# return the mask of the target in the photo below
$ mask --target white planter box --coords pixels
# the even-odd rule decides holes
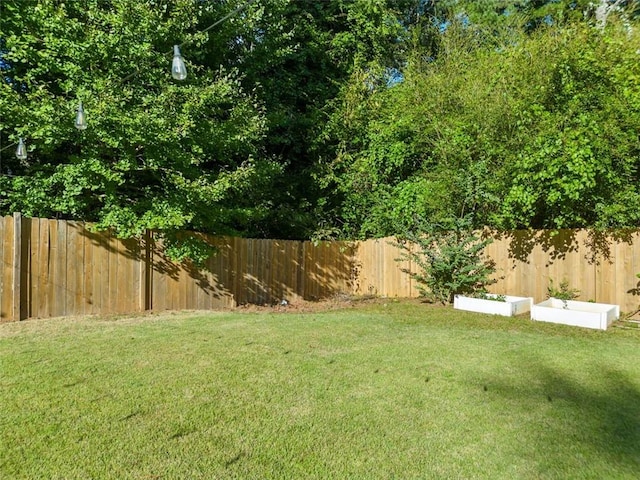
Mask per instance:
[[[505,301],[501,301],[484,299],[455,295],[454,298],[454,309],[507,316],[513,316],[530,311],[533,301],[532,297],[527,297],[505,296]],[[489,294],[487,296],[496,297],[499,295]]]
[[[531,320],[550,322],[595,329],[606,330],[611,323],[619,318],[620,314],[620,310],[618,305],[576,301],[552,298],[535,305],[531,308]]]

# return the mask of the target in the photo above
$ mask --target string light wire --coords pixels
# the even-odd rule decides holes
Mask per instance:
[[[247,1],[231,12],[225,16],[215,22],[204,29],[196,32],[196,36],[198,34],[205,33],[219,25],[244,10],[250,5],[257,0],[247,0]],[[139,73],[140,69],[138,68],[133,72],[122,79],[121,82],[124,82],[132,78]],[[185,45],[190,42],[190,40],[186,40],[182,43],[175,45],[180,49]],[[173,47],[170,51],[166,52],[163,56],[169,56],[174,54],[174,50]]]
[[[194,33],[197,34],[205,33],[219,25],[244,10],[257,0],[248,0],[237,8],[207,27]],[[133,72],[120,80],[121,84],[132,78],[140,72],[140,68],[136,68]],[[14,142],[6,146],[0,148],[0,175],[2,175],[1,166],[1,152],[11,147],[19,145],[19,142]],[[175,46],[179,48],[178,49],[190,42],[190,40],[187,40]],[[174,49],[171,50],[162,56],[167,56],[174,53]],[[86,120],[83,127],[86,128]]]

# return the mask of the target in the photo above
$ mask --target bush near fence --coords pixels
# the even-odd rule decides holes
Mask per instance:
[[[106,233],[93,233],[81,222],[21,217],[17,215],[0,218],[0,257],[3,261],[0,276],[0,317],[3,321],[69,315],[131,313],[149,310],[214,309],[247,304],[272,304],[282,301],[317,300],[341,294],[399,297],[416,297],[418,293],[410,277],[400,270],[413,267],[408,261],[398,263],[399,251],[386,239],[351,242],[306,242],[205,236],[218,249],[202,268],[173,263],[163,253],[162,245],[150,231],[138,239],[122,240]],[[550,279],[556,282],[567,279],[571,287],[581,290],[580,300],[619,304],[624,312],[636,311],[640,302],[640,283],[636,275],[640,270],[640,230],[601,232],[583,230],[487,232],[494,240],[485,250],[487,256],[495,261],[497,282],[490,287],[491,292],[534,297],[536,302],[545,299]]]

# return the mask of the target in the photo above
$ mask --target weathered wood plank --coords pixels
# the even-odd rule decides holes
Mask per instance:
[[[14,234],[14,222],[12,217],[2,217],[2,242],[3,246],[2,251],[2,289],[0,293],[0,318],[4,321],[14,321],[13,302],[13,258],[14,254],[13,250]]]
[[[27,310],[27,316],[30,318],[36,317],[39,300],[39,291],[38,284],[40,272],[39,253],[40,246],[39,243],[40,220],[36,218],[28,219],[30,226],[29,252],[28,269],[28,276],[27,287],[28,291]]]
[[[14,213],[13,217],[14,223],[13,254],[13,268],[12,279],[13,283],[12,290],[13,295],[12,302],[12,316],[13,320],[21,320],[23,312],[22,291],[23,269],[23,253],[22,217],[20,213]]]

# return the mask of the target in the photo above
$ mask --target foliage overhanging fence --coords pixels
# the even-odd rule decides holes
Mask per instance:
[[[310,242],[251,239],[207,236],[208,240],[217,246],[217,253],[200,269],[174,263],[164,255],[161,243],[149,232],[140,239],[120,240],[108,234],[91,232],[82,222],[31,218],[15,216],[0,218],[0,256],[2,260],[0,279],[0,317],[3,321],[30,318],[93,314],[134,313],[148,310],[213,309],[248,304],[273,304],[281,301],[316,300],[342,294],[416,297],[417,292],[411,279],[399,267],[411,268],[410,263],[398,264],[399,251],[386,239],[357,242]],[[603,233],[583,230],[562,230],[558,232],[538,231],[520,231],[490,234],[495,240],[486,250],[487,256],[495,261],[497,282],[490,288],[493,292],[533,297],[537,301],[544,299],[550,279],[556,282],[567,279],[572,287],[581,290],[581,299],[620,304],[622,311],[636,311],[640,302],[640,230]]]

